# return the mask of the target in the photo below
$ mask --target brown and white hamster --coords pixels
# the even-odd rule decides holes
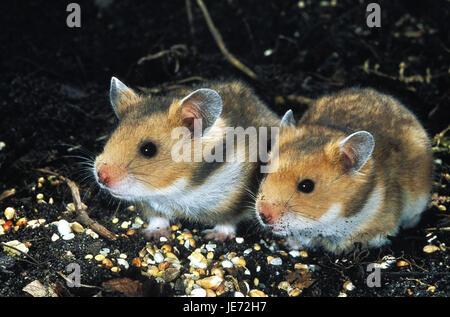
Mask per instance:
[[[191,145],[201,139],[200,153],[224,142],[226,127],[254,127],[279,126],[279,118],[262,103],[247,86],[238,81],[205,83],[205,88],[194,90],[180,88],[163,96],[151,95],[139,95],[114,77],[111,81],[110,98],[114,111],[120,123],[107,142],[102,153],[95,160],[94,176],[101,187],[108,190],[115,198],[142,203],[144,216],[148,219],[149,224],[146,230],[146,236],[151,239],[169,235],[169,223],[171,219],[177,218],[216,226],[205,233],[207,238],[227,239],[234,236],[236,224],[245,216],[253,215],[250,208],[246,206],[250,200],[248,190],[254,181],[259,163],[248,160],[227,160],[206,162],[203,158],[198,159],[179,160],[173,160],[173,149],[181,141],[172,135],[177,128],[187,128],[190,133],[184,145]],[[196,122],[200,122],[203,134],[194,135]],[[246,145],[237,144],[233,153],[226,153],[227,157],[237,153],[237,149],[244,150]],[[196,145],[189,147],[188,154],[194,149]]]
[[[258,192],[256,203],[256,214],[263,226],[270,228],[275,234],[286,237],[291,247],[322,248],[334,253],[346,252],[353,248],[356,242],[366,247],[377,247],[390,242],[386,237],[396,235],[401,227],[411,227],[416,225],[429,200],[432,181],[432,155],[430,142],[426,132],[414,115],[395,99],[372,89],[360,89],[352,88],[316,100],[296,125],[291,111],[287,112],[281,122],[279,141],[274,149],[278,148],[279,153],[271,153],[270,160],[278,159],[278,169],[264,178]]]

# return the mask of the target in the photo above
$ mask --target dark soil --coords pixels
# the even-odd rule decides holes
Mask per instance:
[[[106,136],[114,128],[115,118],[108,100],[110,76],[116,76],[132,87],[143,87],[157,91],[167,89],[185,79],[220,79],[239,78],[249,83],[266,103],[280,115],[291,107],[298,118],[306,108],[295,96],[314,98],[322,94],[353,86],[372,87],[395,96],[416,114],[432,137],[444,130],[449,124],[450,79],[449,74],[449,34],[450,6],[448,1],[419,2],[407,1],[379,1],[382,11],[382,28],[367,28],[365,18],[366,2],[346,0],[324,1],[300,1],[204,1],[229,50],[260,77],[260,81],[252,80],[226,61],[212,38],[196,1],[192,1],[194,37],[191,33],[184,1],[114,1],[105,8],[94,4],[108,1],[81,1],[81,28],[68,28],[66,22],[68,1],[4,1],[0,6],[1,17],[0,140],[6,145],[0,152],[0,193],[15,188],[15,194],[0,201],[0,220],[6,207],[16,208],[16,218],[43,219],[49,224],[62,218],[73,222],[76,216],[65,209],[73,199],[66,184],[52,185],[47,181],[39,189],[37,179],[49,176],[35,169],[46,168],[74,180],[80,187],[83,202],[87,205],[90,217],[114,232],[124,234],[119,224],[136,217],[136,213],[99,191],[91,178],[84,174],[81,157],[92,157],[101,151]],[[266,257],[275,252],[262,244],[262,250],[247,256],[247,265],[253,275],[249,278],[239,272],[235,273],[238,280],[250,279],[251,288],[261,289],[269,296],[287,296],[286,292],[277,287],[297,262],[316,265],[319,269],[313,272],[314,283],[303,290],[302,296],[338,296],[342,291],[349,296],[450,296],[449,256],[450,232],[443,229],[450,227],[449,166],[449,139],[445,135],[435,139],[436,176],[433,200],[417,228],[403,232],[392,240],[391,246],[337,257],[321,251],[309,252],[308,258],[298,260],[283,254],[283,266],[267,265]],[[21,227],[0,235],[0,242],[15,240],[29,243],[29,256],[10,257],[0,248],[0,296],[28,296],[22,288],[34,280],[55,286],[60,296],[120,295],[102,290],[102,282],[122,277],[138,280],[147,286],[141,295],[170,296],[185,294],[170,285],[159,284],[145,276],[135,267],[115,273],[83,258],[89,253],[96,255],[103,247],[126,253],[130,262],[146,244],[141,234],[121,236],[115,241],[78,234],[72,240],[51,242],[50,237],[58,231],[54,225],[33,229]],[[382,272],[382,287],[367,287],[367,264],[380,261],[386,254],[409,263],[401,268],[395,264]],[[243,244],[230,241],[218,244],[216,254],[239,253],[264,239],[271,245],[272,237],[262,237],[241,228],[240,234],[246,238]],[[82,284],[98,287],[67,288],[59,272],[67,275],[66,266],[73,262],[81,264]],[[139,64],[139,58],[163,51],[171,51],[159,57]],[[442,249],[428,255],[422,248],[429,243]],[[186,257],[192,252],[180,247],[179,259],[187,265]],[[343,291],[343,283],[349,280],[357,287],[351,291]],[[52,197],[54,204],[36,202],[37,193],[42,193],[46,202]],[[254,287],[252,280],[257,276],[263,285]],[[275,241],[276,249],[287,250],[279,241]],[[111,221],[115,216],[121,221],[115,226]],[[184,224],[190,231],[199,226]],[[254,273],[258,263],[262,271]]]

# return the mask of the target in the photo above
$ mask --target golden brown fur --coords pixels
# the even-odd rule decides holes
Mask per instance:
[[[289,236],[293,236],[293,240],[306,246],[315,247],[321,246],[332,252],[348,251],[357,241],[367,246],[376,246],[387,242],[386,236],[396,234],[400,225],[407,226],[415,225],[426,204],[431,189],[432,173],[432,160],[430,143],[426,133],[414,115],[393,98],[371,89],[348,89],[339,93],[318,99],[303,116],[296,127],[288,126],[281,129],[279,143],[279,169],[265,178],[259,190],[257,204],[258,212],[262,205],[270,210],[270,203],[274,206],[284,206],[283,213],[272,227],[274,231]],[[356,173],[349,173],[341,161],[340,142],[347,136],[361,129],[370,132],[375,140],[375,147],[372,155],[365,165]],[[314,191],[308,194],[297,191],[297,184],[304,179],[313,179],[316,185]],[[336,229],[332,230],[331,210],[339,210],[336,220]],[[363,211],[370,215],[361,220],[357,217]],[[351,220],[349,226],[355,227],[346,227],[345,220]],[[373,206],[367,206],[369,200],[373,202]],[[304,219],[312,219],[311,223]]]

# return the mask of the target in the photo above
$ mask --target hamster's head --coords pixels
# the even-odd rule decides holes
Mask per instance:
[[[186,91],[166,97],[154,96],[141,96],[113,77],[111,81],[110,100],[114,111],[119,120],[118,126],[107,142],[101,154],[96,157],[94,165],[94,175],[100,187],[107,190],[115,197],[128,200],[141,200],[159,196],[179,195],[187,187],[195,165],[199,163],[190,158],[194,137],[200,137],[209,140],[213,140],[216,134],[220,134],[221,126],[220,116],[222,108],[221,97],[212,89],[198,89],[190,94]],[[181,150],[186,144],[188,157],[180,155]],[[196,134],[199,128],[205,133]]]
[[[255,207],[257,217],[262,225],[278,235],[287,236],[299,231],[316,230],[323,222],[332,223],[333,218],[340,216],[353,193],[367,182],[372,171],[373,163],[370,158],[374,148],[374,140],[371,134],[365,131],[361,131],[348,135],[336,130],[314,125],[301,125],[296,127],[290,111],[282,118],[279,137],[275,148],[277,152],[270,153],[270,161],[278,160],[277,164],[278,168],[265,176],[258,191]]]

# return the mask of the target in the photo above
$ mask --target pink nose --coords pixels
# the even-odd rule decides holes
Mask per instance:
[[[276,222],[279,219],[283,212],[283,208],[281,206],[266,202],[260,202],[259,205],[259,214],[264,224],[272,224]]]
[[[98,181],[104,185],[108,187],[110,186],[124,177],[124,171],[119,168],[112,165],[104,164],[99,167],[97,171]]]

